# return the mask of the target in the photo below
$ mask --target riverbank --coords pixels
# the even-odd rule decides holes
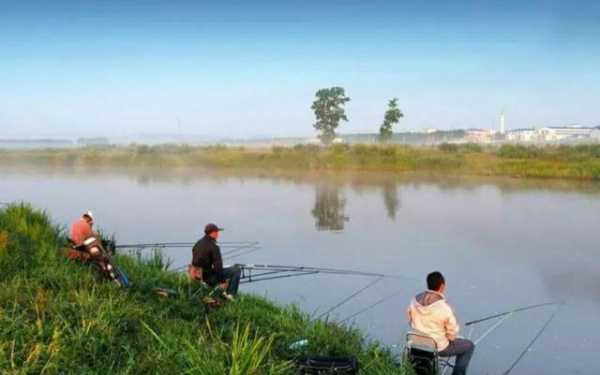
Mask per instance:
[[[130,290],[124,291],[109,283],[97,283],[87,267],[66,260],[60,253],[67,241],[61,229],[52,223],[47,215],[26,205],[10,205],[0,210],[0,347],[0,372],[5,373],[178,373],[201,374],[294,374],[289,358],[306,353],[326,355],[357,355],[363,374],[404,374],[395,367],[391,354],[376,343],[367,341],[358,330],[330,323],[312,320],[293,306],[278,306],[265,299],[242,294],[237,301],[206,315],[199,300],[187,297],[190,286],[186,277],[165,271],[165,262],[159,256],[144,260],[122,255],[117,257],[116,262],[128,275],[133,284]],[[180,297],[168,299],[158,297],[151,289],[157,286],[178,290]],[[308,345],[303,352],[291,350],[288,345],[300,339],[308,339]]]
[[[394,172],[413,172],[426,174],[496,176],[543,178],[559,178],[583,180],[600,180],[600,145],[556,146],[537,147],[533,146],[505,145],[498,147],[484,147],[474,144],[443,144],[436,147],[418,147],[395,145],[359,145],[337,145],[329,147],[308,146],[280,147],[253,149],[220,146],[196,147],[182,145],[138,146],[88,149],[0,150],[0,164],[11,165],[23,163],[53,166],[93,166],[97,168],[102,166],[141,167],[199,167],[273,169],[385,171]]]

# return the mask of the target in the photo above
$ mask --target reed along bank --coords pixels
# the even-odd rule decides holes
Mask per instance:
[[[292,147],[254,148],[214,146],[160,145],[156,146],[134,145],[123,147],[84,148],[78,149],[8,150],[0,151],[0,165],[11,165],[23,163],[49,166],[114,167],[188,167],[326,170],[342,170],[408,172],[442,175],[506,176],[521,178],[556,178],[586,180],[600,180],[600,144],[561,146],[528,146],[508,144],[496,147],[473,144],[442,144],[438,146],[372,145],[359,144],[353,145],[340,144],[327,147],[308,145],[299,145]]]

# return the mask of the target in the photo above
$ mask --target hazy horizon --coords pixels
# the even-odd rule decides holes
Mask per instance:
[[[123,137],[146,133],[194,134],[215,137],[312,137],[314,118],[310,108],[316,89],[341,85],[352,99],[346,107],[350,122],[341,124],[341,133],[371,133],[377,131],[388,100],[396,96],[405,115],[395,131],[435,128],[498,128],[498,114],[505,109],[507,128],[577,124],[585,126],[600,126],[600,45],[600,3],[588,1],[475,2],[471,1],[441,2],[354,1],[218,2],[96,2],[54,1],[50,7],[29,0],[13,4],[4,4],[0,19],[0,137],[63,137],[98,136]]]

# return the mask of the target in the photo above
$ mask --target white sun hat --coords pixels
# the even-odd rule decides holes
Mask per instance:
[[[83,216],[87,216],[93,221],[94,221],[94,217],[92,212],[88,210],[88,211],[83,214]]]

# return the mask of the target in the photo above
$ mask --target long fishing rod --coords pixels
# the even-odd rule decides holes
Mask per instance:
[[[393,277],[393,275],[387,275],[379,273],[365,272],[345,269],[325,268],[320,267],[298,266],[275,265],[259,264],[238,264],[236,265],[242,269],[242,279],[245,279],[245,283],[267,280],[271,280],[279,278],[284,278],[309,274],[315,274],[319,273],[324,274],[351,275],[373,277]]]
[[[358,271],[360,270],[345,269],[321,267],[305,266],[283,265],[261,264],[238,264],[238,266],[249,269],[262,270],[260,269],[297,271],[300,270],[317,270],[321,273],[344,274],[348,274],[366,276],[376,277],[395,278],[404,278],[411,279],[401,275],[387,274],[372,272]]]
[[[465,323],[465,326],[470,326],[470,333],[466,336],[469,337],[473,331],[474,325],[483,322],[499,318],[502,318],[490,327],[474,341],[474,344],[477,345],[482,341],[490,334],[498,328],[503,324],[516,313],[534,309],[553,305],[557,305],[561,306],[562,302],[546,302],[548,303],[543,303],[532,305],[522,307],[501,313],[475,320]]]
[[[293,274],[288,274],[272,276],[257,278],[242,278],[240,282],[240,284],[245,284],[253,282],[264,281],[278,279],[288,278],[293,277],[297,277],[305,275],[317,274],[320,272],[316,271],[306,271],[302,272],[298,272]],[[265,273],[258,276],[270,274],[272,273]]]
[[[559,310],[562,304],[561,302],[558,306],[536,335],[524,349],[517,358],[511,365],[502,375],[509,375],[512,371],[530,350],[535,343],[543,333],[550,324],[555,317]]]
[[[171,248],[190,247],[194,246],[196,242],[157,242],[155,243],[148,243],[126,244],[117,245],[114,247],[118,249],[137,248]],[[256,241],[226,241],[222,242],[218,242],[218,245],[232,247],[237,247],[254,246],[260,244]]]
[[[260,249],[260,244],[255,241],[240,241],[238,242],[220,242],[219,244],[223,250],[222,256],[228,259],[234,259],[239,257],[256,251]],[[118,245],[114,248],[119,249],[142,250],[150,248],[155,249],[186,248],[188,249],[193,247],[194,243],[180,242],[168,243],[163,243],[134,244]]]
[[[560,302],[552,301],[554,302],[549,302],[532,305],[522,307],[508,311],[488,316],[478,319],[466,322],[465,325],[466,326],[477,324],[494,319],[508,315],[511,315],[515,313],[533,309],[538,308],[545,306],[556,305],[563,304]]]

